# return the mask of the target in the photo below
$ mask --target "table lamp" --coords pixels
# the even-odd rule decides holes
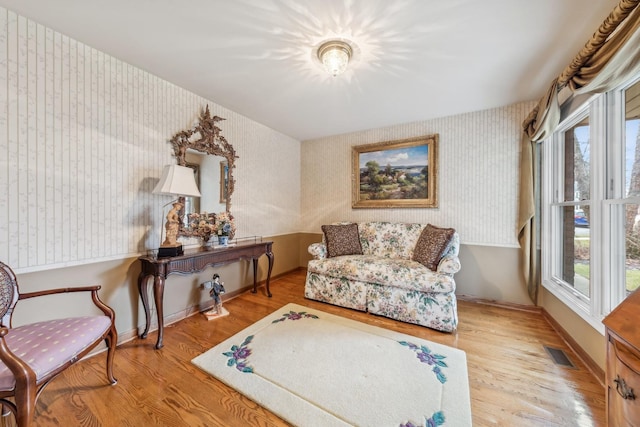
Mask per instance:
[[[166,165],[159,181],[152,193],[154,194],[179,196],[178,198],[164,205],[163,208],[169,204],[173,204],[167,215],[165,224],[166,236],[158,251],[158,257],[165,257],[178,256],[183,254],[182,244],[177,242],[177,237],[180,226],[180,219],[179,212],[184,206],[184,196],[200,197],[201,195],[196,184],[194,172],[191,168],[177,165]]]

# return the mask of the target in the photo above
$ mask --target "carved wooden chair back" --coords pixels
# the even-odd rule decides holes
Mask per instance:
[[[67,368],[82,358],[104,340],[107,346],[107,376],[112,385],[117,382],[113,375],[113,362],[117,341],[114,311],[100,300],[98,293],[100,286],[93,286],[53,289],[20,294],[16,277],[9,266],[0,261],[0,403],[3,415],[11,411],[15,417],[18,427],[30,427],[33,421],[37,399],[47,384]],[[19,300],[56,294],[75,293],[89,293],[93,303],[103,314],[50,320],[12,327],[12,315]]]
[[[12,270],[6,265],[0,262],[0,326],[11,328],[11,317],[13,313],[13,310],[18,300],[19,294],[17,280]]]

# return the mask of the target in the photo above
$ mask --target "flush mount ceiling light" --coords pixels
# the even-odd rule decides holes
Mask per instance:
[[[318,58],[323,64],[327,72],[334,77],[342,73],[346,70],[353,53],[353,50],[349,44],[340,40],[332,40],[324,43],[318,48],[317,54]]]

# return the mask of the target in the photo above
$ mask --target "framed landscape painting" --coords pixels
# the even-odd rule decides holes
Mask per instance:
[[[356,146],[352,146],[352,208],[416,208],[423,207],[432,208],[437,207],[437,168],[438,134],[402,140]]]

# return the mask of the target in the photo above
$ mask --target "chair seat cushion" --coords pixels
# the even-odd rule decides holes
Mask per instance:
[[[94,343],[111,327],[111,319],[106,316],[87,316],[44,321],[10,329],[5,339],[10,350],[16,355],[21,358],[33,369],[36,374],[38,382],[52,372],[66,363],[76,358],[78,354]],[[10,390],[14,388],[15,379],[13,374],[4,363],[0,362],[0,390]]]

